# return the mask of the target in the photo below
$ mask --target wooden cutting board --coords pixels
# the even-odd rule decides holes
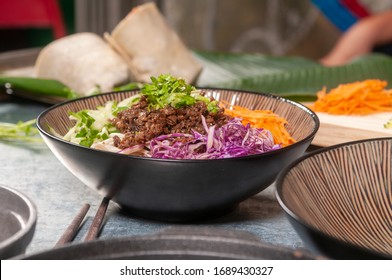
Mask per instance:
[[[390,119],[392,118],[392,112],[380,113],[364,116],[340,116],[323,113],[316,113],[320,120],[320,127],[312,143],[314,145],[324,147],[346,142],[371,138],[392,137],[392,128],[388,129],[384,128],[384,124]]]

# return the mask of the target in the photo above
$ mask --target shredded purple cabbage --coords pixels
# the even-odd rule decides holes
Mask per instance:
[[[235,118],[231,120],[226,124],[217,129],[215,126],[208,127],[204,117],[202,119],[204,127],[207,133],[204,135],[194,131],[190,134],[184,134],[178,133],[158,136],[150,141],[150,155],[152,158],[173,159],[213,159],[237,157],[263,153],[281,148],[281,145],[275,145],[272,134],[269,130],[253,128],[248,125],[244,126],[239,118]]]

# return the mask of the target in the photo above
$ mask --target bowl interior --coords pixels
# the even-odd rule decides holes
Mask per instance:
[[[23,252],[25,248],[31,240],[35,226],[37,215],[34,204],[24,195],[6,186],[0,186],[0,225],[1,223],[0,232],[0,258],[6,258]]]
[[[314,113],[309,110],[304,106],[281,98],[266,94],[258,94],[233,90],[215,89],[205,89],[206,96],[213,96],[216,100],[223,101],[227,101],[233,105],[238,105],[246,107],[250,109],[260,109],[271,110],[282,117],[286,118],[288,122],[287,129],[296,140],[300,141],[306,138],[313,137],[318,128],[318,120]],[[120,92],[97,95],[92,97],[84,98],[64,103],[56,106],[38,119],[39,125],[43,130],[53,136],[53,130],[63,136],[74,124],[69,120],[69,116],[68,112],[73,111],[78,111],[84,109],[96,109],[96,107],[105,104],[107,101],[114,100],[120,101],[139,92],[140,91],[129,91],[127,92]]]
[[[282,177],[278,187],[278,194],[284,206],[291,216],[308,226],[339,240],[383,255],[392,256],[392,139],[386,138],[354,142],[328,148],[305,157],[292,165]]]

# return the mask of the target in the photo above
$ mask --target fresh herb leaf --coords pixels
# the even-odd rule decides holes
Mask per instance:
[[[185,106],[189,106],[193,105],[198,101],[202,101],[206,103],[209,110],[212,111],[217,111],[218,109],[217,103],[212,101],[208,98],[201,95],[199,90],[197,90],[194,86],[187,84],[185,80],[180,78],[175,78],[168,74],[164,75],[161,75],[157,77],[151,77],[152,84],[145,84],[141,90],[142,94],[146,96],[150,107],[154,109],[159,109],[163,108],[168,105],[178,109]]]

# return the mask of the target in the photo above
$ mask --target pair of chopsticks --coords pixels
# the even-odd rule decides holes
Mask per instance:
[[[56,245],[57,246],[63,245],[72,241],[76,235],[90,207],[90,204],[85,203],[71,222],[63,234],[57,242]],[[104,197],[96,213],[87,233],[84,241],[90,241],[97,238],[103,222],[110,200],[108,197]]]

